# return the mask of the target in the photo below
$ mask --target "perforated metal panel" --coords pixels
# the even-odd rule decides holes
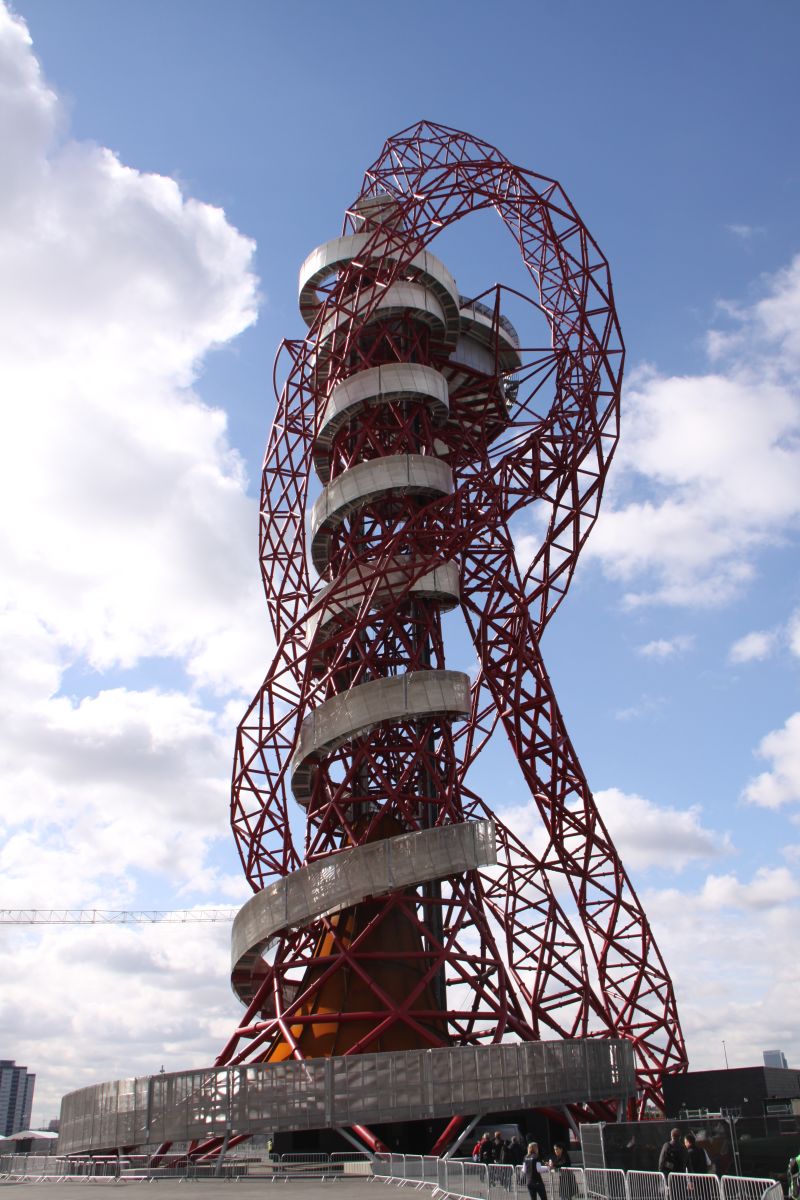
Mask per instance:
[[[382,1053],[203,1070],[105,1083],[68,1094],[62,1101],[58,1153],[70,1153],[223,1136],[228,1126],[240,1133],[305,1129],[453,1115],[453,1111],[490,1111],[624,1097],[635,1087],[632,1046],[625,1041],[577,1040]]]

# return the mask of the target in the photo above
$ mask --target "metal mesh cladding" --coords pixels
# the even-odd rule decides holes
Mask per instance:
[[[240,1132],[273,1131],[447,1116],[461,1106],[468,1112],[497,1107],[530,1107],[541,1103],[560,1104],[610,1097],[624,1099],[635,1090],[633,1054],[630,1043],[613,1040],[586,1040],[406,1051],[202,1070],[109,1082],[68,1094],[62,1102],[59,1153],[78,1153],[124,1145],[153,1145],[222,1136],[230,1126]]]

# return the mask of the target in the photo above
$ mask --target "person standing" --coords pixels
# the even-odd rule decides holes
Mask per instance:
[[[493,1152],[494,1156],[492,1161],[498,1165],[504,1163],[505,1159],[506,1142],[504,1140],[499,1130],[495,1132],[493,1140]]]
[[[521,1165],[525,1156],[525,1151],[521,1139],[518,1135],[514,1135],[510,1141],[505,1145],[504,1160],[504,1164],[515,1166]]]
[[[670,1140],[663,1145],[658,1159],[658,1170],[662,1172],[667,1181],[673,1172],[684,1172],[686,1158],[684,1149],[681,1140],[681,1132],[679,1128],[672,1128],[670,1135]]]
[[[787,1170],[787,1175],[788,1193],[791,1200],[800,1200],[800,1153],[798,1155],[789,1159]]]
[[[553,1147],[553,1152],[549,1161],[549,1169],[559,1174],[563,1168],[571,1168],[571,1160],[566,1146],[560,1142],[554,1142]],[[558,1194],[561,1200],[571,1200],[575,1192],[575,1184],[571,1171],[567,1170],[564,1175],[559,1176],[558,1183]]]
[[[494,1162],[494,1143],[487,1132],[482,1137],[479,1146],[479,1160],[481,1164],[488,1166]]]
[[[564,1167],[571,1167],[571,1161],[567,1150],[564,1144],[556,1141],[553,1145],[553,1152],[548,1164],[551,1170],[558,1171]]]
[[[548,1170],[540,1155],[538,1143],[534,1141],[528,1144],[527,1153],[524,1159],[525,1183],[531,1200],[547,1200],[543,1174]]]
[[[708,1170],[708,1161],[705,1151],[697,1145],[695,1135],[691,1133],[684,1134],[685,1160],[685,1171],[690,1174],[707,1174]]]

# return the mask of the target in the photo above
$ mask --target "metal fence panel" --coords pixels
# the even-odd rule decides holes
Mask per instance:
[[[488,1179],[488,1200],[507,1200],[515,1194],[515,1167],[508,1165],[492,1164],[487,1167]]]
[[[666,1179],[660,1171],[637,1171],[631,1170],[627,1174],[628,1200],[667,1200],[667,1192]]]
[[[668,1184],[669,1200],[721,1200],[720,1180],[714,1174],[695,1174],[672,1172],[669,1177]]]
[[[391,1176],[391,1167],[392,1155],[387,1152],[377,1152],[372,1159],[372,1173],[376,1178],[383,1179]]]
[[[556,1171],[552,1171],[548,1173],[552,1180],[552,1188],[555,1200],[563,1199],[576,1200],[587,1197],[587,1188],[584,1168],[563,1167]]]
[[[584,1168],[605,1169],[606,1163],[603,1132],[604,1128],[604,1123],[591,1124],[587,1123],[579,1125],[579,1130]]]
[[[585,1177],[586,1195],[589,1200],[627,1200],[625,1177],[625,1172],[618,1169],[605,1169],[589,1168],[584,1171]]]
[[[8,1155],[0,1157],[0,1178],[6,1182],[111,1181],[218,1178],[235,1181],[255,1166],[257,1175],[265,1166],[275,1180],[295,1177],[340,1178],[354,1170],[387,1181],[408,1182],[472,1200],[527,1200],[523,1169],[502,1165],[487,1166],[464,1160],[445,1160],[427,1156],[381,1153],[371,1156],[362,1152],[320,1153],[288,1153],[272,1160],[232,1158],[221,1166],[215,1161],[190,1162],[180,1147],[154,1167],[149,1155],[123,1155],[65,1158],[60,1156]],[[668,1188],[661,1174],[657,1172],[564,1168],[543,1175],[548,1200],[782,1200],[782,1185],[769,1178],[725,1176],[720,1182],[714,1175],[672,1174]]]
[[[464,1179],[464,1195],[475,1200],[488,1200],[488,1170],[485,1164],[464,1161],[463,1165]]]
[[[721,1200],[782,1200],[783,1194],[782,1188],[775,1180],[768,1178],[746,1178],[734,1176],[723,1176],[720,1182]]]

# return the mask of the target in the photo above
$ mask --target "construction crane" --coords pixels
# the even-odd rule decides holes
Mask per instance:
[[[93,925],[150,924],[159,923],[175,924],[194,923],[232,922],[237,909],[156,910],[52,909],[0,909],[0,924],[27,925],[60,924]]]

